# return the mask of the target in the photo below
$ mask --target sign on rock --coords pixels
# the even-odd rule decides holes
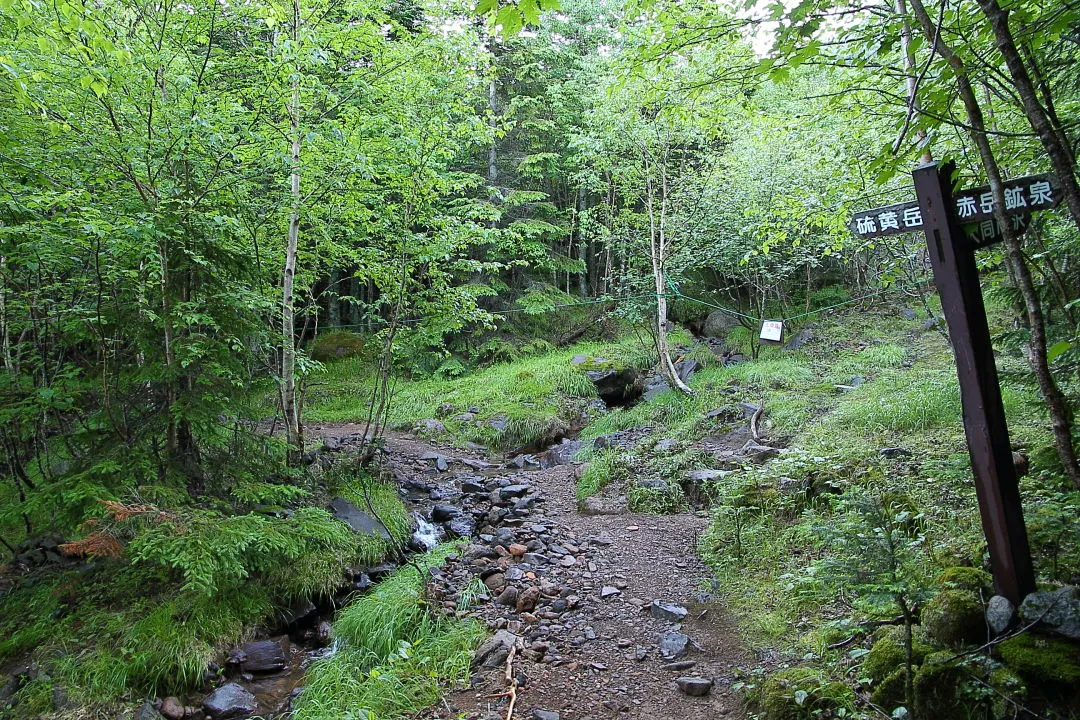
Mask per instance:
[[[904,232],[923,231],[956,361],[962,403],[964,427],[974,476],[982,526],[987,542],[997,592],[1017,605],[1035,588],[1033,568],[1009,437],[974,251],[1004,238],[995,218],[995,199],[987,186],[953,193],[953,164],[940,167],[930,162],[912,172],[917,200],[855,213],[848,227],[865,239]],[[1030,222],[1030,212],[1053,208],[1061,199],[1060,187],[1052,175],[1035,175],[1004,183],[1004,218],[1017,230],[1024,230]]]
[[[1005,213],[1017,230],[1026,230],[1030,224],[1030,212],[1052,208],[1060,202],[1061,194],[1056,178],[1048,173],[1009,180],[1004,183]],[[983,186],[953,193],[955,216],[963,227],[964,233],[978,248],[1002,240],[1002,234],[994,219],[994,198],[988,186]],[[855,213],[848,227],[860,237],[871,238],[924,230],[922,211],[917,200],[872,209]]]

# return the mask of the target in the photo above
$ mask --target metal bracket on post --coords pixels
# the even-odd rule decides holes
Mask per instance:
[[[1015,468],[973,246],[967,242],[958,222],[952,192],[953,163],[949,163],[939,169],[935,162],[916,168],[913,177],[935,281],[948,327],[957,366],[965,430],[975,482],[982,524],[988,544],[996,591],[1017,605],[1035,588],[1034,575]]]

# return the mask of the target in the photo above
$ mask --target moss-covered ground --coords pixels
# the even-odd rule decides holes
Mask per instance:
[[[200,686],[209,668],[221,663],[229,647],[253,635],[260,627],[274,628],[282,614],[299,601],[329,597],[341,583],[347,565],[379,563],[392,548],[392,543],[376,536],[359,536],[320,507],[326,493],[368,499],[400,545],[407,539],[412,523],[393,486],[369,475],[339,470],[320,491],[302,491],[288,505],[248,512],[186,507],[166,508],[127,505],[95,526],[122,540],[125,548],[118,557],[97,557],[84,564],[45,566],[25,575],[0,594],[0,665],[31,667],[30,678],[0,712],[0,718],[56,718],[55,695],[59,692],[83,718],[115,717],[117,710],[148,695],[182,694]]]

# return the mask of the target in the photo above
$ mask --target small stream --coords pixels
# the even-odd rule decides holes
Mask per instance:
[[[228,676],[254,694],[258,705],[257,715],[268,720],[281,720],[288,717],[294,699],[303,686],[307,670],[314,662],[333,656],[338,650],[337,642],[330,637],[330,626],[340,609],[397,568],[391,564],[356,571],[336,598],[327,600],[317,606],[308,605],[293,622],[285,622],[268,638],[264,636],[261,642],[270,640],[279,645],[284,654],[286,667],[279,671],[263,675],[241,672],[243,665],[229,665]],[[527,448],[537,453],[522,453],[506,462],[483,467],[471,466],[458,471],[417,473],[401,487],[402,500],[412,509],[415,528],[409,542],[409,551],[426,552],[448,538],[464,532],[473,533],[474,529],[462,531],[445,518],[431,515],[441,503],[460,503],[463,497],[460,482],[542,469],[541,463],[535,458],[547,452],[546,448]],[[528,458],[528,462],[521,460],[515,465],[515,459]],[[555,439],[555,444],[564,439],[565,435]],[[575,429],[569,436],[576,437]]]

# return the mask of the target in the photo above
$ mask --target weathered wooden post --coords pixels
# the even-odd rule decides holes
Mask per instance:
[[[923,230],[955,356],[960,389],[966,437],[975,479],[983,530],[988,544],[996,591],[1016,604],[1035,588],[1034,574],[1004,410],[975,258],[975,250],[1002,240],[1002,231],[994,218],[994,197],[987,186],[952,192],[953,164],[940,167],[930,162],[913,171],[917,200],[855,213],[849,227],[864,239]],[[1028,227],[1031,212],[1051,208],[1059,203],[1062,195],[1054,177],[1046,174],[1013,179],[1004,183],[1005,215],[1017,231]]]
[[[983,529],[987,540],[996,591],[1018,605],[1035,587],[1034,574],[999,382],[975,258],[975,246],[960,229],[952,193],[952,164],[939,168],[935,162],[920,167],[912,172],[933,272],[954,352],[961,394],[965,432],[973,470]]]

